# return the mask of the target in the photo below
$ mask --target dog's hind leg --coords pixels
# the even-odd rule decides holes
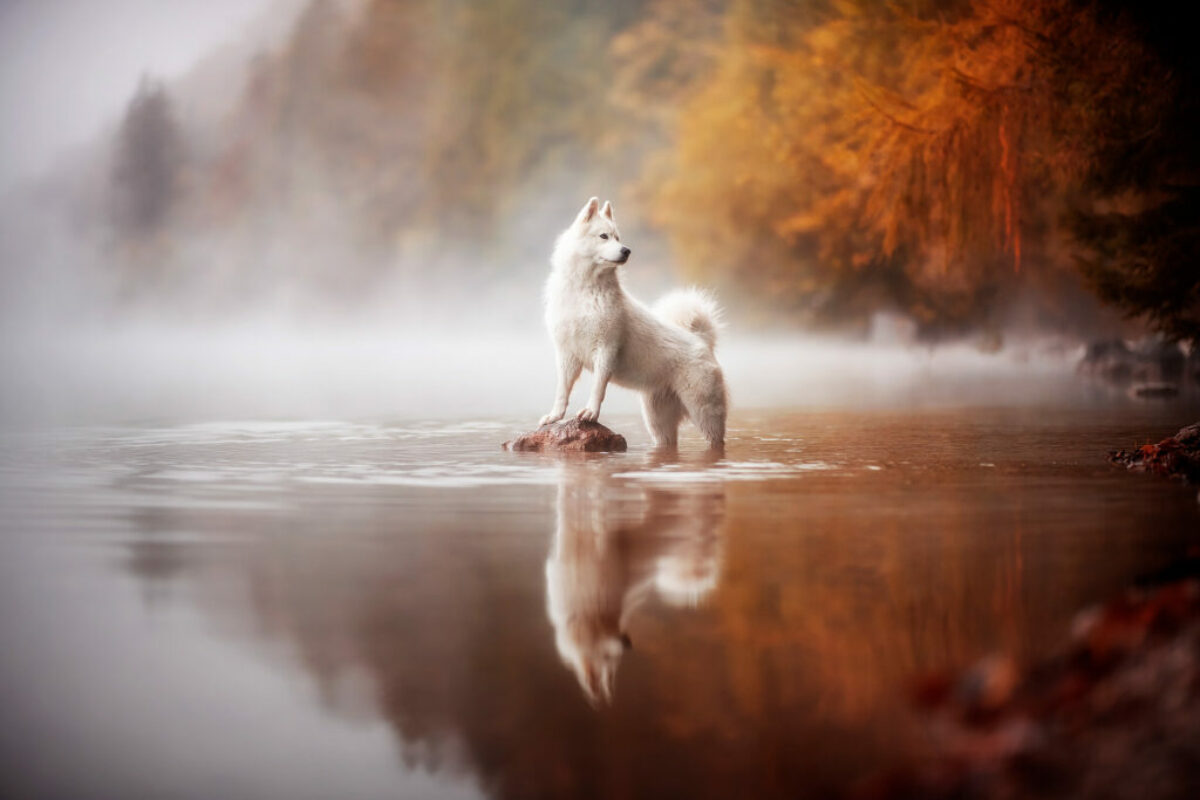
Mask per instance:
[[[684,413],[684,406],[675,392],[669,391],[643,394],[641,398],[644,421],[657,447],[675,447],[677,443],[678,428]]]
[[[680,396],[688,416],[708,441],[711,448],[718,449],[723,448],[724,443],[727,408],[727,395],[721,371],[718,367],[713,369],[699,385],[685,389]]]

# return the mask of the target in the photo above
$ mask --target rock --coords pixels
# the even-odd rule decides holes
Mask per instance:
[[[1190,482],[1200,482],[1200,422],[1181,429],[1178,433],[1155,444],[1148,444],[1132,450],[1122,450],[1110,451],[1109,458],[1110,462],[1121,465],[1133,470],[1146,471],[1173,477],[1181,477]]]
[[[1148,337],[1137,342],[1131,347],[1119,339],[1097,341],[1088,345],[1085,353],[1078,366],[1079,372],[1119,385],[1135,382],[1142,385],[1161,385],[1177,384],[1184,376],[1186,358],[1184,352],[1177,343],[1169,342],[1157,337]],[[1133,396],[1144,397],[1164,396],[1152,392],[1146,393],[1138,391]]]
[[[624,452],[627,448],[626,438],[597,422],[586,422],[573,419],[563,421],[543,425],[531,432],[524,434],[504,444],[505,448],[512,451],[534,452],[549,451],[590,452]]]
[[[1167,382],[1149,382],[1132,385],[1129,390],[1130,397],[1146,399],[1163,398],[1172,398],[1178,396],[1179,392],[1179,387],[1175,384]]]
[[[1134,353],[1148,369],[1147,381],[1176,382],[1183,377],[1186,361],[1185,354],[1178,343],[1166,341],[1157,337],[1147,337],[1134,345]]]
[[[1085,353],[1078,366],[1079,372],[1115,383],[1123,383],[1132,379],[1135,360],[1134,355],[1122,339],[1095,341],[1087,345]]]
[[[1018,669],[1014,660],[1006,655],[994,655],[984,658],[962,673],[954,687],[953,700],[965,711],[974,716],[1000,709],[1010,700],[1018,680]]]

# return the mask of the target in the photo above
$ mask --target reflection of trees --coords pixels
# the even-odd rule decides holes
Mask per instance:
[[[157,535],[161,531],[170,529],[172,521],[170,514],[160,509],[141,509],[134,513],[132,522],[139,535],[128,545],[125,563],[126,568],[141,579],[141,588],[144,601],[151,606],[170,598],[171,581],[184,574],[190,565],[188,551],[177,542],[165,541]]]
[[[1022,491],[965,483],[908,494],[903,486],[883,484],[873,497],[841,477],[722,486],[644,485],[612,475],[611,460],[564,465],[556,498],[535,487],[405,495],[363,494],[350,504],[345,488],[303,498],[303,511],[283,518],[184,509],[142,520],[157,531],[192,534],[172,558],[169,537],[149,549],[133,544],[131,567],[153,582],[189,580],[189,590],[150,598],[194,598],[224,633],[293,657],[314,682],[321,705],[336,716],[379,715],[389,722],[409,765],[469,771],[496,797],[803,796],[841,785],[904,745],[903,698],[896,693],[916,671],[975,657],[997,646],[1043,641],[1062,632],[1066,616],[1111,579],[1040,561],[1044,581],[1023,578],[1044,551],[1021,532],[1025,519],[1045,511],[1027,505]],[[609,707],[589,708],[572,671],[563,668],[547,613],[546,546],[588,548],[605,545],[594,580],[634,589],[625,622],[635,647],[621,658],[619,689]],[[684,610],[659,601],[673,568],[662,560],[678,557],[701,577],[720,561],[720,579],[697,608]]]
[[[843,505],[862,498],[809,498],[780,514],[807,514],[805,527],[788,546],[777,549],[731,548],[717,603],[724,649],[741,705],[765,714],[772,706],[802,703],[806,684],[767,677],[803,673],[822,690],[815,700],[821,714],[842,720],[877,722],[899,704],[897,694],[915,674],[972,659],[993,648],[1020,649],[1033,633],[1025,604],[1038,587],[1022,586],[1020,530],[996,531],[994,558],[980,563],[976,542],[978,520],[962,515],[963,499],[948,493],[936,507],[936,519],[906,519],[903,508],[870,513]],[[745,522],[734,520],[728,534],[732,542],[754,533]],[[1036,601],[1056,605],[1049,596]]]

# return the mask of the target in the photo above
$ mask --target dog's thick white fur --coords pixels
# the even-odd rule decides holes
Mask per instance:
[[[594,196],[557,240],[552,257],[552,270],[545,288],[546,322],[555,346],[558,375],[556,398],[551,412],[542,418],[541,424],[558,421],[565,415],[570,393],[582,369],[592,370],[595,382],[587,405],[576,414],[580,420],[597,420],[609,381],[641,392],[645,423],[657,447],[675,447],[679,425],[684,416],[691,419],[714,449],[724,446],[727,397],[722,371],[714,353],[721,312],[713,299],[697,289],[672,291],[651,310],[623,290],[617,269],[628,260],[631,250],[621,243],[610,202],[602,207]]]

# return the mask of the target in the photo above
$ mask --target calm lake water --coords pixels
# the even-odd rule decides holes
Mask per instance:
[[[1060,643],[1075,611],[1166,565],[1197,543],[1200,515],[1195,489],[1109,467],[1106,450],[1159,439],[1200,416],[1195,406],[1123,404],[1112,408],[737,413],[725,457],[713,460],[690,438],[676,458],[651,454],[636,417],[605,418],[632,441],[627,454],[567,457],[509,454],[498,447],[528,420],[363,424],[308,422],[70,428],[5,435],[0,466],[0,795],[45,798],[811,797],[829,795],[905,755],[921,731],[907,713],[904,689],[913,675],[1005,650],[1033,659]]]

